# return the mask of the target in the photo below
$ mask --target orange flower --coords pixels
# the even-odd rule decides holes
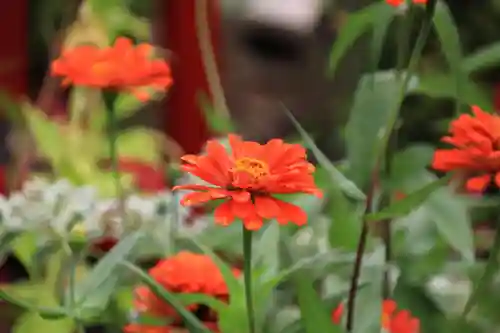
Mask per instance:
[[[401,5],[407,1],[403,0],[386,0],[386,3],[392,6],[394,6],[396,7]],[[411,1],[415,4],[427,4],[428,0],[413,0]]]
[[[120,91],[127,91],[133,94],[142,101],[146,101],[150,96],[144,89],[149,88],[159,91],[165,91],[171,86],[172,80],[170,68],[164,60],[152,59],[153,46],[147,44],[133,45],[129,38],[119,37],[113,46],[101,49],[91,45],[83,45],[63,51],[62,55],[51,64],[51,75],[63,77],[63,86],[73,85],[90,87],[100,89],[110,89]]]
[[[283,224],[290,222],[300,226],[307,222],[307,215],[300,207],[275,198],[271,194],[307,193],[321,196],[321,192],[316,186],[313,178],[314,166],[306,161],[306,150],[298,144],[287,144],[279,139],[273,139],[263,145],[249,141],[242,141],[240,137],[235,135],[229,135],[229,141],[232,152],[228,153],[222,145],[216,141],[208,141],[207,146],[207,152],[205,156],[186,155],[181,158],[185,162],[182,169],[215,186],[193,185],[176,186],[173,190],[182,189],[197,191],[185,195],[181,202],[184,205],[196,205],[219,199],[226,199],[223,203],[217,207],[214,214],[216,223],[226,226],[230,224],[237,218],[241,219],[248,230],[258,230],[263,224],[263,219],[277,219],[278,223]]]
[[[466,114],[461,115],[451,123],[450,134],[441,140],[456,147],[449,149],[439,149],[435,152],[432,165],[434,169],[447,172],[452,171],[456,171],[465,174],[468,178],[466,185],[466,189],[472,192],[482,192],[491,184],[493,179],[496,186],[500,186],[500,117],[497,115],[488,114],[475,105],[472,109],[474,116]]]
[[[174,293],[193,293],[209,295],[222,301],[227,301],[229,297],[227,286],[216,264],[207,256],[183,251],[172,257],[163,260],[156,264],[149,272],[150,276],[167,290]],[[135,289],[135,308],[138,313],[162,319],[167,319],[171,321],[167,326],[155,327],[133,323],[126,326],[124,330],[127,333],[172,333],[182,330],[183,326],[182,319],[171,306],[160,299],[147,287],[141,286]],[[193,312],[212,331],[217,332],[217,316],[213,311],[205,306],[197,304],[189,304],[185,307]],[[237,269],[233,269],[234,276],[238,276],[242,273]]]
[[[419,319],[412,317],[410,313],[405,310],[397,311],[397,305],[395,301],[391,300],[384,300],[382,306],[382,312],[381,325],[383,329],[389,333],[419,333],[420,329],[420,323]],[[334,311],[332,314],[333,323],[340,324],[344,309],[344,305],[340,304]]]

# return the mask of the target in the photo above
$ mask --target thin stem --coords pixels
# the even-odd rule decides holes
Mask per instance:
[[[115,185],[118,197],[122,197],[123,191],[120,176],[119,168],[119,164],[117,144],[118,131],[117,124],[117,119],[114,110],[114,102],[116,98],[116,94],[109,92],[103,92],[103,97],[106,108],[107,121],[108,139],[110,156],[111,162],[111,166],[113,174],[115,181]]]
[[[369,230],[367,221],[363,220],[362,228],[359,239],[357,248],[353,271],[348,298],[347,305],[347,315],[346,328],[348,332],[351,332],[353,328],[354,318],[355,302],[358,289],[359,280],[361,273],[363,254],[364,254],[368,237],[368,232]],[[373,203],[373,199],[375,192],[376,182],[372,181],[369,192],[367,196],[365,207],[365,215],[369,213],[371,209]],[[378,169],[378,166],[375,168]]]
[[[366,202],[365,213],[370,213],[377,182],[378,175],[380,168],[380,158],[385,158],[387,149],[390,144],[392,133],[398,119],[399,111],[406,94],[412,73],[414,73],[432,26],[432,18],[435,1],[431,1],[426,10],[426,18],[424,22],[417,38],[416,44],[411,55],[407,71],[402,82],[398,96],[397,102],[392,110],[389,118],[387,134],[382,138],[379,161],[373,171],[372,181]],[[352,332],[354,320],[355,299],[357,294],[357,288],[361,272],[363,254],[365,250],[368,234],[368,226],[366,221],[363,221],[362,229],[357,247],[356,256],[347,305],[347,322],[346,327],[348,332]]]
[[[211,42],[211,34],[208,15],[208,0],[196,0],[195,18],[198,42],[204,68],[210,91],[213,101],[215,107],[215,111],[220,113],[223,118],[229,118],[230,115],[220,77],[218,73],[217,64]]]
[[[498,271],[499,264],[498,261],[498,255],[500,252],[500,217],[497,222],[494,241],[490,251],[486,265],[484,271],[482,275],[476,283],[466,303],[462,312],[462,318],[466,319],[469,314],[480,297],[491,284],[496,272]]]
[[[243,245],[244,267],[244,280],[246,301],[248,322],[249,324],[249,333],[255,333],[255,319],[253,303],[252,284],[252,238],[253,234],[252,231],[247,230],[243,224]]]

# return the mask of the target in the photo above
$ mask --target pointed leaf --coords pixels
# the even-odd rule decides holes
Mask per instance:
[[[422,205],[429,197],[433,193],[449,182],[451,175],[446,176],[448,177],[444,177],[428,184],[424,186],[420,189],[408,195],[386,208],[378,212],[366,215],[365,218],[368,221],[380,221],[380,220],[396,218],[401,216],[405,216]]]
[[[455,98],[460,102],[460,97],[463,91],[464,83],[466,77],[462,68],[462,48],[459,33],[450,10],[445,2],[440,0],[436,5],[433,18],[433,22],[439,39],[442,46],[442,50],[446,58],[454,80]]]
[[[490,69],[496,67],[500,64],[500,42],[496,42],[483,47],[471,54],[466,57],[463,61],[463,69],[466,73],[470,74],[474,72]]]
[[[330,54],[329,67],[329,73],[335,73],[341,59],[360,37],[369,30],[380,16],[387,11],[387,3],[380,1],[355,12],[350,14],[347,18],[346,23],[342,26],[333,46]]]
[[[367,186],[369,182],[380,152],[381,144],[388,132],[392,116],[391,112],[398,106],[401,83],[394,71],[387,71],[363,76],[361,80],[355,95],[354,104],[345,130],[346,134],[347,155],[349,164],[349,174],[358,187],[363,188]],[[410,80],[410,87],[415,84],[416,78],[412,83]],[[375,84],[370,84],[373,79]]]
[[[362,201],[366,198],[365,194],[350,180],[343,175],[329,160],[324,154],[316,145],[314,141],[295,118],[290,111],[285,108],[287,114],[299,132],[305,143],[305,145],[309,147],[321,166],[327,171],[330,177],[332,182],[337,183],[340,188],[349,196],[355,199]]]
[[[159,141],[161,135],[160,133],[152,130],[135,128],[121,132],[116,140],[117,150],[120,158],[129,158],[139,161],[137,162],[154,163],[159,163],[161,156]],[[108,158],[110,157],[108,144],[102,147],[104,150],[103,155]]]
[[[437,229],[443,238],[447,241],[449,245],[462,255],[463,258],[469,262],[474,262],[475,255],[474,242],[474,236],[468,208],[463,201],[453,194],[449,188],[440,188],[431,195],[425,206],[428,210],[430,216],[436,224]]]
[[[303,270],[298,270],[291,275],[291,281],[295,288],[301,313],[301,320],[304,328],[307,333],[327,332],[338,333],[344,332],[341,327],[332,323],[331,314],[328,312],[321,299],[314,287],[314,280]],[[293,262],[292,254],[285,242],[284,244],[286,252],[285,256],[288,262]],[[291,240],[287,242],[290,243]]]
[[[114,291],[115,284],[117,283],[119,278],[117,272],[123,260],[127,258],[143,235],[142,229],[127,236],[111,249],[94,267],[88,276],[75,286],[74,296],[75,302],[80,310],[90,306],[95,307],[95,297],[93,297],[96,293],[100,295],[99,299],[101,299],[103,303],[108,301],[109,298]]]

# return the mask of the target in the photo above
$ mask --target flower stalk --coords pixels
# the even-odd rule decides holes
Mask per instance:
[[[244,282],[246,303],[247,315],[248,322],[249,326],[249,333],[255,333],[255,316],[253,302],[252,277],[252,239],[253,233],[251,230],[247,230],[243,224],[243,245],[244,267],[243,274],[244,272]]]
[[[386,134],[381,140],[379,161],[375,165],[369,191],[368,191],[365,209],[365,214],[371,211],[377,184],[378,175],[380,171],[381,159],[386,159],[387,150],[391,148],[391,138],[398,119],[400,109],[406,95],[411,78],[416,69],[426,41],[432,27],[432,18],[435,5],[435,1],[431,1],[426,8],[426,16],[418,35],[415,45],[411,54],[406,72],[400,80],[401,82],[397,100],[390,114]],[[359,279],[361,274],[362,260],[365,249],[368,236],[368,226],[366,221],[364,220],[356,252],[356,256],[347,304],[347,319],[346,326],[347,332],[352,332],[353,328],[354,320],[355,301],[357,294]],[[391,254],[386,253],[386,257]]]

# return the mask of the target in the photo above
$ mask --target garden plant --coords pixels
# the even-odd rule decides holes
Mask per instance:
[[[343,132],[346,155],[340,162],[329,160],[283,101],[277,100],[299,135],[294,138],[276,138],[263,142],[244,140],[231,120],[218,83],[210,86],[214,104],[206,103],[206,118],[215,133],[199,154],[172,154],[165,164],[165,146],[176,147],[162,132],[144,128],[122,129],[116,124],[146,103],[166,97],[177,82],[168,50],[120,35],[110,28],[111,15],[123,26],[133,27],[138,40],[149,40],[143,22],[135,19],[121,1],[82,1],[80,19],[105,32],[104,40],[80,27],[66,34],[61,52],[51,63],[50,74],[71,90],[68,117],[53,120],[34,104],[27,101],[9,102],[11,119],[22,118],[37,144],[36,159],[49,167],[31,172],[20,189],[0,199],[0,256],[14,255],[27,271],[28,279],[0,285],[1,320],[13,320],[13,333],[73,333],[97,328],[107,332],[146,333],[214,332],[229,333],[375,333],[498,332],[500,229],[495,229],[485,262],[476,256],[476,223],[490,221],[498,228],[498,189],[500,185],[500,115],[473,79],[473,73],[500,62],[500,47],[495,44],[465,55],[455,19],[445,0],[380,0],[347,15],[333,44],[325,74],[333,77],[347,51],[359,38],[367,38],[366,71],[358,84]],[[407,100],[415,96],[446,98],[451,114],[442,125],[440,143],[401,143],[406,118]],[[421,66],[428,41],[439,41],[440,70],[424,71]],[[378,70],[384,47],[395,30],[395,68]],[[207,65],[207,76],[218,80],[217,70]],[[159,186],[167,173],[171,188]],[[196,227],[186,227],[187,218],[194,218]]]

